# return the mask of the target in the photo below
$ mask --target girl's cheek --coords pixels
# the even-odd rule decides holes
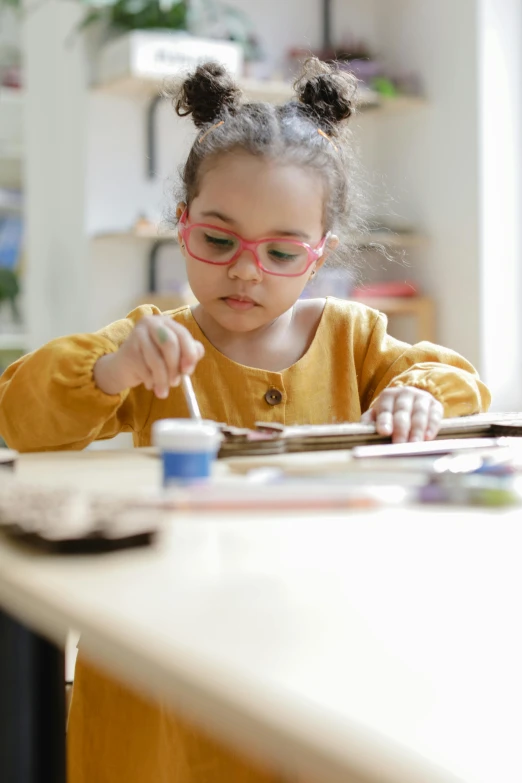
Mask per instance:
[[[202,292],[211,292],[217,288],[227,284],[227,267],[215,267],[199,262],[195,262],[197,266],[187,264],[187,276],[189,283],[196,294],[198,289]]]
[[[309,279],[302,277],[304,278],[296,278],[288,279],[288,295],[292,297],[295,300],[299,299],[299,298],[305,289]]]

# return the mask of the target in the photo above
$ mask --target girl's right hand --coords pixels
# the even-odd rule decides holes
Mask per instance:
[[[179,385],[181,374],[192,374],[197,364],[204,354],[204,346],[194,339],[187,329],[168,316],[144,316],[137,324],[127,339],[115,353],[105,355],[98,360],[94,367],[94,380],[99,389],[107,394],[113,395],[142,384],[159,398],[164,399],[168,397],[170,387]]]

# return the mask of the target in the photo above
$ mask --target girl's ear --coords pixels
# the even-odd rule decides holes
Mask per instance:
[[[176,212],[176,216],[178,220],[182,217],[183,213],[185,212],[186,206],[185,202],[181,201],[177,203]],[[177,237],[180,247],[182,247],[182,241],[179,229],[178,230],[178,235]]]
[[[325,249],[325,255],[327,255],[331,252],[336,250],[339,245],[340,240],[338,236],[332,234],[329,238],[327,245]]]
[[[322,255],[316,262],[314,268],[317,271],[323,266],[329,255],[333,251],[338,247],[339,243],[339,237],[335,235],[331,235],[329,238]]]

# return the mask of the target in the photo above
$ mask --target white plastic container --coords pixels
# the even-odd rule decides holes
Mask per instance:
[[[212,464],[217,455],[221,439],[221,435],[217,424],[211,421],[190,419],[165,419],[154,422],[152,430],[152,437],[153,443],[161,452],[163,463],[163,483],[165,487],[189,481],[195,481],[207,478],[211,475]]]
[[[101,86],[123,79],[159,80],[166,77],[181,76],[202,63],[209,61],[217,62],[225,66],[233,76],[239,77],[243,70],[243,49],[237,42],[198,38],[184,32],[172,31],[132,31],[110,41],[101,48],[96,65],[95,83]]]

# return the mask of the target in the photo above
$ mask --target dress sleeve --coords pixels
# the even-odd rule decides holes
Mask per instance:
[[[19,451],[40,451],[66,449],[82,449],[96,439],[110,438],[121,432],[141,430],[148,416],[153,396],[142,386],[113,395],[107,395],[96,386],[93,376],[94,365],[101,356],[115,352],[129,335],[139,319],[145,315],[161,313],[154,306],[139,307],[127,316],[94,334],[80,334],[57,339],[20,359],[9,367],[0,378],[0,433],[9,446]]]
[[[362,411],[368,410],[385,388],[407,386],[418,388],[427,391],[443,404],[445,417],[467,415],[488,410],[491,398],[488,388],[481,382],[475,369],[468,361],[452,350],[427,342],[410,345],[395,339],[387,333],[387,319],[383,314],[371,311],[376,317],[367,334],[368,338],[359,340],[357,363],[359,368],[358,379]]]

